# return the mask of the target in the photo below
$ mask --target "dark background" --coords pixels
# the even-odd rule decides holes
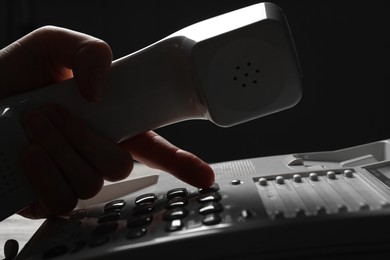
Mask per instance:
[[[387,1],[372,1],[353,4],[349,1],[270,1],[280,6],[285,12],[293,34],[301,64],[304,77],[303,84],[303,97],[300,103],[291,109],[234,127],[221,129],[207,121],[189,121],[175,124],[156,131],[177,145],[195,153],[207,161],[212,162],[288,153],[332,150],[379,140],[390,138],[390,130],[387,121],[390,110],[388,103],[389,65],[389,42],[388,37],[390,21]],[[32,30],[44,25],[52,25],[61,26],[76,30],[101,38],[111,45],[115,58],[129,54],[166,36],[185,26],[213,16],[258,2],[247,0],[215,0],[201,1],[185,0],[177,1],[83,0],[61,1],[43,0],[39,1],[27,0],[0,0],[0,47],[3,47]]]

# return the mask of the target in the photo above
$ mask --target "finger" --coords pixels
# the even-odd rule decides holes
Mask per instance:
[[[30,143],[25,150],[22,156],[23,167],[26,175],[35,191],[37,198],[37,202],[20,212],[21,215],[31,218],[42,218],[50,216],[53,216],[71,211],[77,205],[77,198],[67,184],[62,175],[58,170],[56,166],[46,152],[39,146]]]
[[[212,185],[214,181],[214,174],[212,168],[206,163],[196,156],[173,145],[163,138],[154,132],[150,131],[125,141],[120,144],[124,147],[132,154],[133,158],[141,162],[150,167],[157,168],[167,172],[171,174],[185,182],[197,187],[208,187]]]
[[[77,118],[64,108],[55,104],[49,104],[43,108],[44,113],[68,141],[73,148],[96,169],[99,174],[109,181],[116,181],[126,178],[130,173],[133,167],[133,160],[129,152],[113,141],[102,137],[91,131]]]
[[[76,83],[79,85],[81,93],[88,99],[94,101],[100,99],[103,85],[107,75],[112,59],[112,53],[110,47],[103,41],[88,35],[58,27],[47,26],[38,29],[25,36],[16,42],[5,48],[0,51],[0,75],[2,79],[2,84],[7,88],[2,90],[1,95],[4,97],[51,84],[68,78],[74,76]],[[23,75],[19,75],[22,70]]]
[[[49,120],[43,112],[39,110],[34,110],[26,113],[23,119],[27,135],[32,143],[40,145],[50,156],[59,170],[64,176],[68,184],[78,198],[86,199],[96,195],[103,185],[103,179],[90,164],[85,161],[73,148],[60,132]],[[62,120],[61,118],[57,118],[58,122]]]

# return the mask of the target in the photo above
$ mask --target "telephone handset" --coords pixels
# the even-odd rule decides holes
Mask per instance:
[[[196,189],[161,171],[157,183],[137,192],[105,202],[76,210],[65,216],[46,220],[19,255],[19,259],[148,259],[152,257],[198,259],[364,259],[370,258],[387,260],[390,255],[390,224],[390,157],[387,152],[390,148],[390,139],[336,151],[282,155],[225,162],[211,164],[217,176],[215,184],[207,189]]]
[[[97,104],[86,101],[79,92],[73,78],[57,84],[5,99],[0,101],[0,128],[2,132],[0,136],[0,202],[2,206],[0,213],[0,221],[34,202],[35,196],[21,169],[20,155],[28,140],[20,121],[21,114],[27,109],[49,102],[61,104],[78,116],[93,130],[116,141],[120,141],[149,130],[184,120],[199,119],[209,120],[219,126],[228,127],[289,108],[295,105],[301,99],[301,74],[291,34],[282,10],[272,3],[259,3],[206,20],[185,28],[139,51],[114,61],[110,70],[103,100]]]

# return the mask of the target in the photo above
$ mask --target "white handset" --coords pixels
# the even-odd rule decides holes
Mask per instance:
[[[280,8],[270,3],[260,3],[203,21],[183,29],[141,50],[113,62],[101,102],[93,103],[87,101],[81,96],[73,79],[6,99],[0,101],[0,128],[3,133],[0,137],[1,146],[0,151],[0,201],[2,208],[0,215],[1,220],[34,202],[34,194],[23,175],[19,160],[21,152],[28,140],[20,123],[21,114],[27,109],[45,104],[46,102],[59,103],[80,117],[94,130],[118,142],[146,131],[184,120],[197,119],[205,119],[224,127],[231,126],[292,107],[301,99],[301,75],[292,37],[285,16]]]

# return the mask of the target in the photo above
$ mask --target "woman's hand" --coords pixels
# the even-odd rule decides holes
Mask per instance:
[[[87,199],[97,194],[102,187],[104,179],[112,181],[121,180],[129,175],[133,166],[133,158],[151,167],[163,170],[196,187],[208,187],[214,182],[214,175],[211,167],[194,155],[176,147],[154,132],[150,131],[118,144],[109,139],[98,135],[84,125],[78,118],[63,107],[56,104],[47,104],[42,107],[26,112],[22,120],[30,143],[26,148],[22,156],[23,168],[37,195],[37,202],[20,212],[21,215],[32,218],[41,218],[69,212],[76,206],[78,199]],[[36,30],[8,46],[0,51],[0,76],[1,82],[0,99],[30,90],[42,87],[73,77],[77,84],[82,95],[91,102],[97,102],[104,97],[103,87],[112,59],[111,48],[104,42],[88,35],[58,27],[48,26]]]

